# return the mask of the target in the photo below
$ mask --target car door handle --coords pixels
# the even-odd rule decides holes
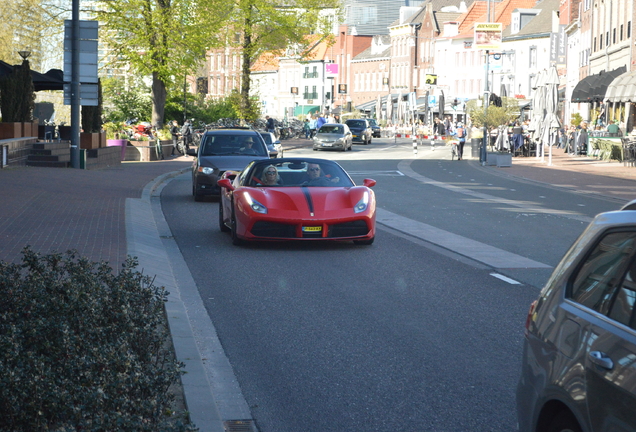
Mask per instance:
[[[593,351],[589,353],[589,357],[592,362],[593,363],[601,367],[609,370],[613,369],[613,361],[606,354],[599,351]]]

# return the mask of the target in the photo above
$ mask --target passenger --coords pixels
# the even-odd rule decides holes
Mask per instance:
[[[302,183],[303,186],[333,186],[333,183],[337,183],[340,181],[339,177],[331,178],[324,176],[321,168],[319,164],[312,163],[308,163],[306,176],[307,180]]]
[[[268,186],[274,186],[280,184],[280,178],[277,171],[276,167],[272,165],[268,165],[263,172],[261,181],[261,185]]]

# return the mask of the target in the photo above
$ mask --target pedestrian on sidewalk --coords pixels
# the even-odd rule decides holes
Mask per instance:
[[[316,115],[312,115],[310,121],[309,119],[310,137],[312,138],[315,136],[317,127],[317,120],[315,116]]]
[[[589,140],[588,129],[588,124],[585,120],[580,125],[581,127],[577,134],[576,141],[576,147],[575,154],[580,155],[587,155],[588,153]]]
[[[310,139],[311,131],[308,119],[305,119],[303,125],[303,130],[305,137],[305,139]]]
[[[177,148],[179,136],[179,128],[177,120],[173,120],[170,128],[170,132],[172,137],[173,145],[172,149],[171,156],[175,156],[175,151]]]
[[[438,139],[442,140],[446,130],[445,126],[442,122],[439,117],[436,117],[434,121],[433,132],[433,139],[431,142],[433,152],[435,149],[435,140]]]
[[[266,125],[267,131],[271,133],[275,133],[275,128],[274,119],[267,115],[266,116]]]
[[[464,123],[458,122],[455,132],[459,142],[458,147],[458,160],[462,160],[463,158],[463,151],[466,140],[466,131],[463,124]]]

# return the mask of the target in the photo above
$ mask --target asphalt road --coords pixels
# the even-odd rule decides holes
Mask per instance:
[[[201,294],[260,432],[417,430],[422,431],[515,431],[514,391],[519,370],[523,326],[528,307],[555,264],[594,214],[618,207],[613,201],[573,194],[496,175],[472,165],[445,157],[442,150],[420,149],[419,159],[413,159],[410,145],[375,139],[371,146],[355,146],[352,153],[332,153],[301,150],[289,152],[339,160],[357,182],[368,176],[378,181],[375,191],[383,217],[373,246],[363,247],[346,244],[256,244],[236,248],[217,225],[218,202],[193,202],[189,174],[178,177],[164,188],[161,198],[164,214]],[[538,263],[534,268],[492,268],[478,253],[458,255],[462,241],[488,245],[503,256],[520,256]],[[414,237],[405,226],[428,227]],[[493,277],[493,273],[511,277],[513,283]],[[450,237],[458,239],[457,243],[444,243]]]

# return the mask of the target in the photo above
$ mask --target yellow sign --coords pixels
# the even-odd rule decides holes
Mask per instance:
[[[435,74],[427,74],[425,79],[425,83],[431,85],[436,85],[437,83],[437,75]]]
[[[473,47],[476,49],[497,50],[501,49],[503,25],[502,23],[476,23],[474,33],[474,42]]]

